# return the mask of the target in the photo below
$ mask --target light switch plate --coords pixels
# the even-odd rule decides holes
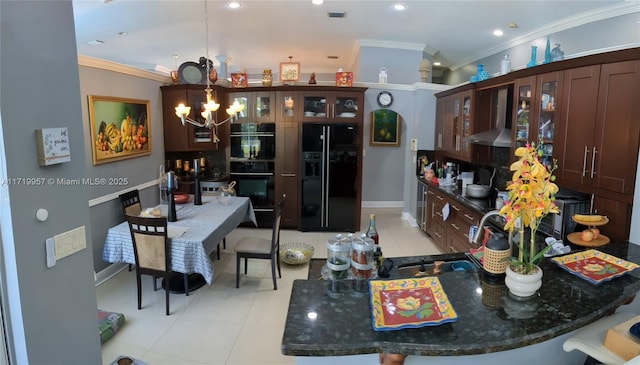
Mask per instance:
[[[411,139],[410,142],[410,147],[411,151],[417,151],[418,147],[417,149],[417,139]]]

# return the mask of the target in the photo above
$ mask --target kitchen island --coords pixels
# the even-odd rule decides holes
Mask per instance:
[[[560,346],[569,333],[613,312],[616,308],[632,299],[640,289],[640,270],[598,285],[593,284],[569,273],[545,259],[540,265],[544,270],[543,284],[537,295],[527,300],[518,300],[511,297],[503,283],[486,281],[481,272],[447,272],[439,275],[439,280],[458,317],[457,321],[436,326],[380,332],[373,330],[368,291],[355,291],[350,281],[342,281],[332,286],[330,281],[319,280],[319,268],[324,264],[323,260],[312,260],[309,280],[296,280],[293,286],[282,343],[282,354],[296,356],[297,364],[323,364],[336,363],[338,355],[340,364],[378,364],[378,353],[384,353],[408,355],[405,364],[491,364],[517,361],[519,365],[530,364],[570,364],[566,358],[559,359],[557,355],[571,356],[574,362],[583,355],[576,353],[564,354]],[[627,242],[604,245],[599,250],[629,261],[640,263],[640,246]],[[400,278],[398,267],[408,263],[465,258],[463,253],[433,256],[393,258],[394,264],[389,279]]]

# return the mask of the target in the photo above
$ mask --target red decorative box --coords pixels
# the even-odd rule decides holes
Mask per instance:
[[[353,83],[353,72],[349,72],[339,71],[341,72],[336,72],[336,86],[343,87],[351,87]]]
[[[243,88],[248,86],[247,76],[246,73],[231,73],[231,83],[232,87],[237,88]]]

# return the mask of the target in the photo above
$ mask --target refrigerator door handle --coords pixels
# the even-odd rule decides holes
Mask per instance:
[[[329,197],[329,182],[331,178],[330,175],[330,170],[329,166],[330,162],[330,147],[331,131],[329,126],[325,126],[325,150],[324,161],[325,165],[326,177],[325,182],[326,180],[325,187],[323,193],[325,197],[325,227],[329,227],[329,203],[328,205]]]
[[[322,125],[322,134],[320,139],[322,140],[322,147],[321,170],[321,197],[320,216],[321,220],[320,225],[321,227],[325,227],[325,214],[326,198],[325,194],[326,184],[326,174],[325,161],[324,157],[326,153],[326,138],[325,140],[326,127]]]

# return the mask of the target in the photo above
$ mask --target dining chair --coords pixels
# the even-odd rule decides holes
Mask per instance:
[[[241,259],[244,259],[244,273],[247,274],[247,262],[249,258],[256,259],[266,259],[271,260],[271,268],[274,290],[277,290],[277,283],[275,275],[276,265],[278,271],[278,275],[281,279],[281,272],[279,252],[280,225],[282,214],[282,209],[286,196],[284,193],[282,198],[276,205],[274,211],[274,221],[271,240],[262,238],[252,237],[244,237],[237,243],[235,248],[236,256],[236,288],[239,288],[240,267]]]
[[[222,182],[212,181],[201,181],[200,183],[201,189],[201,193],[204,197],[204,195],[215,196],[219,196],[219,189],[227,184]],[[217,249],[217,259],[220,260],[220,245],[218,242]],[[223,244],[223,248],[226,249],[226,237],[224,237],[222,242]]]
[[[142,208],[138,189],[133,190],[119,195],[119,197],[121,202],[124,215],[128,215],[135,216],[141,214]]]
[[[140,214],[142,209],[139,194],[138,188],[133,190],[119,195],[120,200],[122,205],[123,213],[125,216],[130,215],[134,216]],[[132,264],[128,264],[128,270],[132,272]]]
[[[171,268],[171,253],[167,228],[167,221],[166,217],[156,218],[140,217],[136,216],[126,215],[126,219],[128,223],[133,244],[136,270],[137,291],[138,309],[141,310],[141,295],[142,291],[141,282],[141,275],[149,275],[153,276],[154,291],[157,291],[157,278],[163,278],[164,280],[166,315],[169,315],[169,284],[172,273]],[[187,274],[183,274],[185,291],[187,295],[189,291]]]

